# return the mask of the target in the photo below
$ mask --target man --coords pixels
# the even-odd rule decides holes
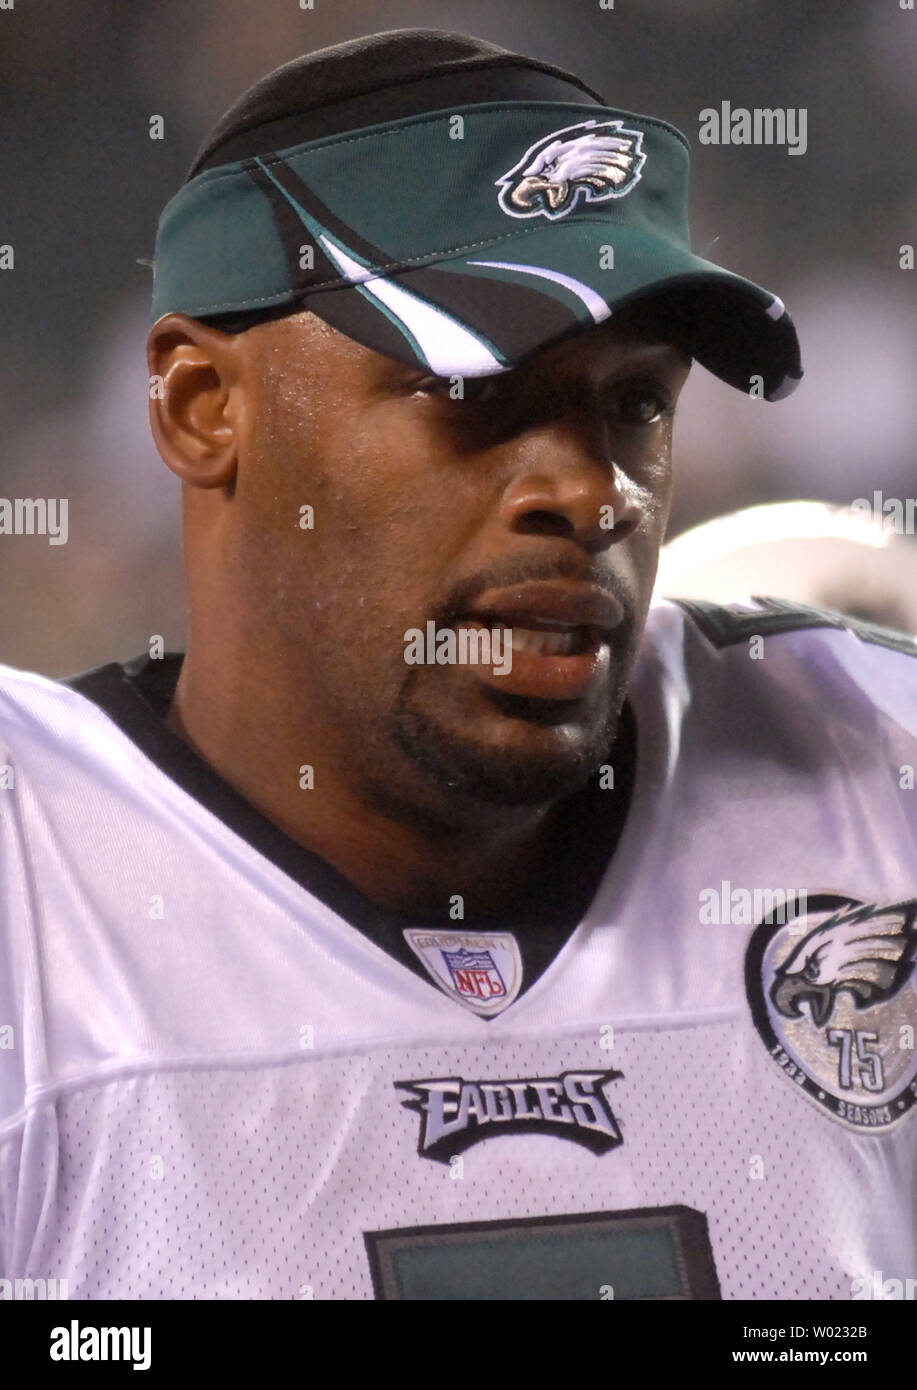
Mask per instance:
[[[915,1154],[914,795],[899,770],[917,760],[914,648],[903,639],[784,604],[648,606],[670,500],[672,411],[694,358],[738,388],[776,400],[802,376],[794,327],[775,296],[689,252],[686,141],[666,123],[609,108],[574,76],[461,35],[402,30],[308,56],[268,76],[226,114],[159,223],[150,354],[152,428],[164,461],[182,479],[191,618],[188,652],[112,664],[62,684],[7,670],[2,683],[4,909],[1,1017],[15,1042],[0,1054],[0,1246],[4,1275],[67,1278],[71,1298],[850,1298],[875,1269],[902,1279],[916,1267],[910,1180]]]

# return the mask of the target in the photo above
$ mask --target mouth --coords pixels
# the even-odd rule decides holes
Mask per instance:
[[[499,636],[513,652],[513,659],[522,654],[549,657],[583,655],[595,650],[607,639],[603,631],[587,625],[566,625],[530,617],[520,624],[503,614],[482,614],[464,619],[461,625],[488,629]]]
[[[610,663],[611,634],[623,619],[623,609],[603,591],[541,583],[485,594],[475,609],[463,618],[461,625],[489,629],[511,660],[477,667],[476,674],[494,688],[510,694],[545,700],[576,700],[584,698],[607,675]]]

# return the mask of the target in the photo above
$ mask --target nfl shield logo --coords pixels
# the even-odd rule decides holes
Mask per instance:
[[[504,997],[508,991],[490,952],[486,950],[470,951],[463,947],[457,951],[443,951],[442,955],[453,979],[456,990],[460,995],[486,1001]]]
[[[420,960],[431,978],[446,995],[482,1017],[492,1017],[510,1006],[518,995],[522,984],[522,962],[518,944],[513,934],[508,932],[486,932],[478,933],[452,930],[407,928],[404,932],[405,940]]]

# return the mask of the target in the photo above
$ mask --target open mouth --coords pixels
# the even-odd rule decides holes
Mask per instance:
[[[591,624],[562,623],[555,619],[537,618],[528,615],[522,620],[508,615],[481,613],[465,619],[461,625],[489,630],[491,635],[491,661],[469,669],[492,691],[543,702],[578,701],[592,693],[608,672],[610,664],[610,646],[608,634]]]
[[[480,595],[476,607],[464,613],[457,626],[490,632],[490,658],[471,668],[475,676],[490,690],[542,701],[575,701],[597,695],[610,673],[613,635],[626,620],[626,607],[605,587],[557,579],[524,582],[490,590]]]
[[[501,642],[508,643],[514,655],[519,654],[553,657],[581,655],[597,651],[603,641],[607,640],[605,634],[591,625],[562,623],[552,620],[528,617],[522,622],[496,614],[478,614],[464,620],[465,625],[488,629],[494,634],[499,634]]]

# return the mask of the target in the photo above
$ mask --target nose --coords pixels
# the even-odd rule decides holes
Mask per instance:
[[[576,427],[558,422],[538,429],[523,440],[515,439],[516,447],[522,447],[524,461],[505,488],[500,501],[501,521],[515,533],[557,535],[572,539],[589,551],[600,551],[629,537],[642,523],[645,506],[635,496],[604,446],[597,448],[595,439],[587,440]]]

